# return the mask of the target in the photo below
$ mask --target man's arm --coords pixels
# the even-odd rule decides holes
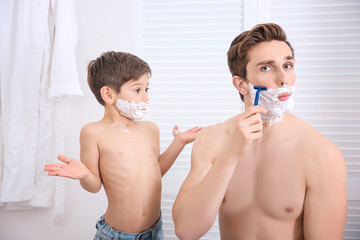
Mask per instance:
[[[305,239],[319,239],[336,240],[343,239],[343,235],[345,226],[347,213],[346,172],[346,165],[342,154],[338,148],[327,140],[322,141],[324,142],[317,143],[316,147],[320,148],[312,159],[313,163],[307,163],[311,166],[308,167],[306,183],[307,187],[304,210],[304,233]]]
[[[160,155],[159,162],[160,167],[162,176],[164,176],[166,173],[170,168],[174,162],[185,146],[185,145],[194,141],[198,133],[202,128],[203,127],[195,127],[188,130],[184,132],[180,132],[177,125],[173,129],[173,134],[174,138],[173,140],[167,149]]]
[[[206,233],[210,229],[214,222],[237,164],[246,153],[252,142],[262,137],[262,123],[260,115],[255,113],[266,112],[264,108],[257,106],[248,109],[242,114],[235,117],[231,123],[231,128],[218,125],[204,128],[195,141],[192,152],[191,169],[188,176],[182,186],[177,197],[173,207],[173,218],[175,225],[175,231],[178,237],[183,240],[192,239],[198,239]]]

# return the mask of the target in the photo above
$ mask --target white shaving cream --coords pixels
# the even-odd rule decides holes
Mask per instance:
[[[293,95],[295,91],[295,86],[290,86],[284,85],[279,88],[269,88],[271,89],[261,91],[259,96],[258,105],[262,106],[268,110],[266,114],[261,113],[262,120],[265,122],[268,122],[269,126],[274,124],[280,122],[285,114],[289,113],[294,106]],[[248,83],[250,94],[251,103],[254,104],[256,93],[257,91],[251,83]],[[290,97],[285,101],[280,101],[278,98],[280,95],[286,93],[290,94]]]
[[[138,104],[137,104],[133,101],[129,101],[121,99],[118,99],[116,105],[122,115],[132,120],[141,120],[146,112],[147,109],[149,104],[149,101],[145,102],[141,102]]]

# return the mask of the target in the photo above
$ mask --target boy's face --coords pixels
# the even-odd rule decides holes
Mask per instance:
[[[123,84],[118,95],[118,98],[120,98],[124,100],[133,101],[137,104],[141,102],[147,102],[149,99],[148,93],[149,79],[148,73],[147,73],[143,75],[138,79],[134,80],[130,80]]]
[[[294,70],[295,60],[292,55],[291,49],[285,42],[273,40],[274,41],[260,43],[253,47],[248,53],[249,62],[246,67],[247,73],[247,79],[252,85],[257,86],[261,86],[269,88],[278,88],[285,84],[292,87],[295,83],[296,79],[295,71]]]

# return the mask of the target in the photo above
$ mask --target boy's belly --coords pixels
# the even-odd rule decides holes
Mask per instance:
[[[161,202],[161,174],[158,167],[149,166],[138,167],[138,171],[124,171],[116,173],[114,172],[106,174],[106,176],[117,176],[110,178],[103,178],[103,183],[108,199],[108,207],[105,216],[105,221],[114,229],[122,232],[133,233],[139,233],[148,230],[156,223],[160,216]]]

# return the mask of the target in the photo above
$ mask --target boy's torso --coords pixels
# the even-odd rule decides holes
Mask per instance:
[[[99,136],[98,146],[100,155],[99,162],[99,167],[103,185],[107,195],[108,201],[108,207],[105,216],[105,221],[113,228],[121,232],[136,233],[142,232],[151,228],[160,217],[161,191],[161,174],[158,162],[160,151],[156,124],[140,121],[142,122],[136,122],[127,127],[126,133],[122,127],[111,124],[103,124],[103,128],[102,132]]]

